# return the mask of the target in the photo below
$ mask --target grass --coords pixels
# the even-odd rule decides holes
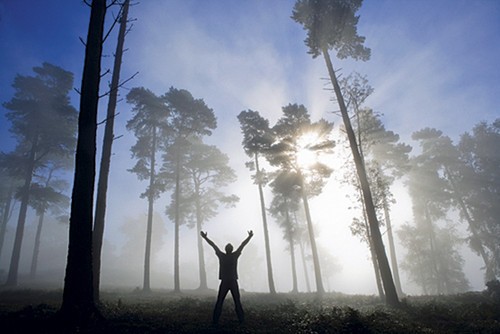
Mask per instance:
[[[314,294],[275,294],[242,293],[242,299],[246,320],[243,325],[238,324],[230,295],[226,299],[219,327],[211,326],[211,317],[216,291],[202,294],[187,292],[176,294],[166,291],[158,291],[148,295],[127,291],[107,291],[102,293],[100,310],[105,319],[88,328],[78,329],[82,333],[500,333],[500,303],[479,292],[450,296],[425,296],[404,298],[400,309],[393,309],[385,306],[374,296],[327,294],[320,299]],[[62,292],[58,290],[8,290],[0,292],[0,327],[3,333],[63,333],[54,316],[60,306]]]

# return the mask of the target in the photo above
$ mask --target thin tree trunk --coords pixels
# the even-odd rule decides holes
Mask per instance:
[[[18,273],[21,248],[27,212],[29,201],[32,178],[34,170],[36,152],[38,144],[38,136],[35,134],[30,153],[28,163],[26,167],[24,180],[25,182],[22,189],[18,221],[14,242],[13,250],[7,280],[5,286],[17,286],[18,280]]]
[[[304,182],[302,175],[301,176],[302,190],[301,188],[302,197],[306,218],[309,236],[310,238],[311,248],[313,260],[314,269],[316,282],[316,287],[317,293],[321,295],[325,292],[322,281],[320,265],[319,257],[315,240],[315,236],[312,221],[307,197]]]
[[[433,225],[427,207],[425,209],[425,218],[427,225],[429,238],[429,242],[431,254],[431,259],[434,272],[436,281],[436,288],[438,294],[442,294],[444,289],[443,282],[441,278],[441,273],[440,268],[438,264],[438,260],[437,255],[438,251],[436,243],[434,230]]]
[[[106,0],[93,0],[91,6],[91,13],[87,40],[81,91],[77,146],[75,162],[75,172],[71,206],[68,253],[62,305],[59,313],[62,320],[74,326],[85,327],[89,321],[99,314],[95,304],[93,292],[92,257],[93,200],[95,171],[97,117],[103,36],[106,7]]]
[[[36,233],[32,259],[30,273],[30,278],[33,279],[36,277],[37,266],[39,253],[40,245],[41,233],[43,225],[45,212],[43,209],[41,213],[40,212]]]
[[[265,240],[266,256],[267,263],[268,279],[269,288],[271,295],[276,293],[274,282],[272,267],[271,258],[271,254],[269,238],[267,219],[265,205],[264,196],[262,186],[260,180],[258,182],[258,186],[261,208],[261,212],[263,223],[264,236]],[[258,160],[258,156],[256,152],[255,157],[255,161],[257,177],[258,179],[260,176],[260,170]]]
[[[4,203],[4,206],[0,228],[0,258],[2,257],[1,256],[5,239],[6,230],[9,219],[12,211],[12,207],[13,207],[12,203],[14,188],[13,184],[11,184]]]
[[[288,229],[288,238],[290,250],[291,258],[292,281],[293,286],[292,289],[292,293],[297,293],[298,291],[297,275],[296,270],[296,264],[294,246],[294,242],[293,237],[294,237],[291,226],[291,220],[289,214],[288,208],[288,204],[286,199],[285,197],[286,210],[285,215],[286,213],[286,218]]]
[[[199,262],[199,267],[200,283],[199,290],[207,290],[208,288],[207,283],[207,279],[205,267],[204,254],[203,246],[201,237],[197,237],[198,254]],[[198,183],[195,182],[196,204],[196,226],[197,236],[199,236],[202,229],[202,220],[200,198],[201,195]]]
[[[303,269],[304,269],[304,273],[306,284],[307,292],[311,292],[311,290],[309,278],[308,274],[307,265],[304,249],[303,243],[301,241],[299,244],[301,253]]]
[[[150,270],[151,252],[152,230],[153,220],[154,198],[155,173],[156,155],[156,149],[157,131],[155,126],[153,126],[152,131],[152,150],[151,157],[150,176],[150,180],[148,198],[148,205],[147,228],[146,232],[145,255],[144,268],[143,291],[147,293],[151,291],[150,282]]]
[[[180,164],[180,160],[178,148],[176,152],[177,156],[176,166],[176,170],[175,201],[175,216],[174,239],[174,292],[180,292],[180,283],[179,252],[179,236],[180,214]]]
[[[386,299],[386,303],[391,306],[398,307],[400,304],[392,276],[389,264],[382,239],[370,189],[365,168],[359,153],[355,137],[343,98],[333,67],[327,48],[322,51],[336,96],[341,112],[344,125],[346,130],[357,171],[362,188],[363,194],[365,201],[365,207],[367,214],[378,263],[383,282]]]
[[[118,91],[121,66],[129,5],[129,0],[123,4],[115,56],[113,72],[108,103],[104,136],[97,191],[96,208],[93,235],[93,270],[94,298],[97,303],[99,300],[100,275],[101,269],[101,256],[105,222],[106,202],[112,147],[114,136],[113,131]]]
[[[392,230],[392,226],[389,209],[389,205],[386,197],[384,192],[383,196],[383,200],[384,214],[387,227],[387,233],[389,244],[392,272],[394,276],[394,280],[396,289],[398,296],[402,297],[404,295],[402,290],[399,273],[397,258],[395,248],[395,244]]]

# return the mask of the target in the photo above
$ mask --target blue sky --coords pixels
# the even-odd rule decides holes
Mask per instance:
[[[217,231],[217,224],[231,224],[231,231],[219,237],[238,240],[251,227],[259,234],[261,230],[255,193],[243,164],[246,159],[240,146],[241,137],[236,115],[246,109],[258,110],[273,123],[280,115],[281,107],[290,103],[303,103],[317,120],[322,117],[340,124],[340,119],[331,113],[338,108],[330,100],[330,93],[325,89],[326,68],[322,59],[311,59],[303,42],[306,33],[290,17],[294,1],[288,0],[173,0],[169,1],[147,0],[131,8],[130,15],[136,19],[125,43],[127,48],[121,75],[123,79],[140,72],[125,88],[144,86],[161,95],[171,87],[188,89],[196,98],[202,98],[218,117],[218,127],[209,141],[216,144],[230,156],[232,166],[241,177],[232,190],[241,197],[239,207],[222,214],[206,228]],[[366,75],[374,91],[365,104],[382,114],[386,128],[400,134],[403,140],[411,144],[410,134],[427,126],[436,127],[454,139],[480,121],[491,121],[500,116],[500,1],[492,0],[366,0],[360,11],[359,34],[366,37],[366,46],[371,48],[372,56],[369,62],[339,61],[333,57],[334,65],[345,76],[354,71]],[[58,65],[75,74],[75,88],[79,89],[84,49],[79,37],[85,39],[90,9],[81,1],[39,0],[0,0],[0,102],[8,101],[13,95],[11,84],[16,74],[32,75],[31,69],[45,61]],[[129,214],[141,215],[146,209],[146,203],[137,196],[146,187],[125,169],[132,167],[129,150],[135,139],[124,128],[130,116],[130,107],[122,100],[119,105],[115,134],[124,136],[115,143],[110,194],[117,200],[110,203],[107,228],[110,234],[120,235],[120,226]],[[354,275],[359,278],[356,291],[367,293],[375,291],[365,248],[352,237],[345,222],[350,219],[342,199],[331,208],[334,212],[322,212],[328,201],[336,195],[331,194],[312,202],[318,213],[314,218],[320,227],[320,242],[337,244],[331,251],[338,259],[347,251],[356,250],[365,271],[344,262],[341,276],[331,280],[340,291],[353,292],[350,284]],[[6,110],[0,105],[0,150],[9,150],[12,146],[4,114]],[[402,194],[394,213],[401,214],[394,220],[396,225],[411,219],[407,201]],[[103,69],[110,68],[115,45],[115,33],[105,43]],[[170,267],[171,233],[167,232],[164,250],[165,258],[159,258],[157,262]],[[275,227],[273,240],[278,246],[275,254],[284,254],[279,230]],[[327,218],[333,215],[342,221],[333,230]],[[472,256],[466,267],[474,272],[479,267]],[[78,95],[72,92],[73,106],[78,107]],[[479,288],[477,274],[471,274],[471,280]],[[106,100],[103,100],[100,119],[104,118]],[[111,78],[107,75],[103,81],[103,91]],[[164,203],[157,206],[160,216],[164,211]],[[255,241],[257,252],[262,250],[260,241]],[[287,285],[278,283],[278,289],[287,290]],[[240,217],[255,217],[242,222]],[[337,189],[333,182],[329,189]]]

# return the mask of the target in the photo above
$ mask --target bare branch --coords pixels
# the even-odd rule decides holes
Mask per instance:
[[[86,47],[86,44],[82,37],[79,37],[79,39],[84,46]]]
[[[84,3],[89,7],[91,7],[91,3],[89,2],[87,1],[89,0],[83,0]]]
[[[120,4],[120,9],[117,16],[113,19],[113,22],[111,26],[103,38],[102,42],[104,43],[117,23],[119,22],[122,16],[123,8],[123,4]],[[115,4],[117,1],[118,0],[114,0],[108,7],[108,8]]]
[[[118,135],[120,136],[114,136],[113,140],[116,140],[124,136],[122,135]]]
[[[111,72],[110,69],[107,69],[104,73],[100,75],[101,78],[105,76]]]
[[[75,92],[77,92],[80,96],[81,94],[81,92],[75,87],[73,88]]]
[[[101,125],[107,122],[109,119],[114,118],[118,115],[120,114],[120,112],[116,112],[118,113],[113,114],[113,116],[105,118],[104,120],[98,123],[97,122],[97,126]]]
[[[127,83],[129,81],[133,79],[139,72],[137,72],[122,82],[116,87],[111,89],[105,93],[99,96],[99,98],[101,98],[110,94],[112,91],[117,90]]]

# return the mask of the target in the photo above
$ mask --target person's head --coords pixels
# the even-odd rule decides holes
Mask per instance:
[[[227,254],[228,254],[232,253],[233,249],[233,247],[231,243],[229,243],[225,246],[225,250]]]

